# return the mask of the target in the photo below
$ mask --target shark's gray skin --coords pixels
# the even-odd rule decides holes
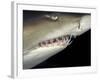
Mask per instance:
[[[65,48],[69,45],[71,44],[71,37],[75,37],[80,35],[84,33],[90,29],[91,23],[91,16],[88,14],[79,15],[77,14],[69,14],[65,13],[67,14],[57,14],[57,16],[52,16],[47,14],[37,19],[24,24],[23,31],[23,52],[24,50],[23,55],[23,67],[24,69],[28,69],[34,67],[47,59],[56,54]],[[47,45],[46,41],[53,41],[51,40],[56,40],[53,44],[52,42],[48,44]],[[57,41],[58,38],[60,38],[62,39]],[[45,44],[41,44],[44,42],[45,42]],[[57,43],[62,42],[59,44]]]

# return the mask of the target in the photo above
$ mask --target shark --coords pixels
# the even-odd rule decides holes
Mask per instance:
[[[86,32],[91,28],[91,15],[89,14],[82,14],[74,13],[76,14],[68,13],[59,13],[53,12],[55,13],[48,14],[44,14],[40,16],[33,19],[27,21],[23,21],[23,69],[31,69],[31,68],[36,66],[46,60],[54,55],[55,55],[59,52],[63,50],[68,46],[69,46],[76,37],[81,35]]]

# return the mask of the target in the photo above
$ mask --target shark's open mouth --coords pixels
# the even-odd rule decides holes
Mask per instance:
[[[28,52],[27,53],[29,54],[24,55],[24,69],[26,69],[34,67],[47,59],[54,55],[63,50],[69,45],[70,45],[75,37],[76,36],[70,35],[63,35],[65,36],[57,37],[52,39],[46,40],[39,42],[37,47],[36,48],[31,50]],[[34,55],[34,59],[33,57]]]
[[[42,47],[47,47],[60,46],[66,46],[70,45],[74,38],[74,36],[72,35],[66,35],[59,37],[47,40],[39,42],[38,44],[38,48],[40,47],[44,48]]]
[[[58,37],[54,38],[41,41],[35,45],[38,45],[36,46],[35,46],[29,49],[30,50],[25,50],[24,53],[25,56],[27,54],[31,52],[29,51],[32,51],[36,49],[42,48],[46,48],[53,47],[51,48],[59,46],[57,47],[66,47],[72,43],[75,38],[75,36],[73,35],[65,35]]]

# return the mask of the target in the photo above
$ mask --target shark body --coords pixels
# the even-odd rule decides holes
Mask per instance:
[[[24,69],[28,69],[34,67],[47,59],[56,54],[64,49],[69,45],[70,45],[71,41],[71,37],[73,36],[75,37],[80,35],[84,33],[90,29],[91,23],[91,16],[88,14],[81,15],[75,14],[69,14],[65,13],[67,14],[59,14],[56,16],[52,16],[46,15],[42,17],[37,19],[24,24],[23,31],[23,52],[24,50],[23,55],[23,67]],[[56,40],[55,42],[48,43],[48,41],[51,42],[49,41],[53,41]],[[40,43],[44,45],[39,45]],[[42,43],[45,42],[45,44]],[[59,40],[60,39],[62,40]],[[58,44],[59,43],[61,44]]]

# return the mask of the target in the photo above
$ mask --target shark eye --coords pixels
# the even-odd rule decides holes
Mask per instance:
[[[55,21],[56,20],[58,19],[58,16],[51,16],[51,19]]]
[[[53,21],[59,20],[57,19],[59,18],[58,15],[45,15],[45,17]]]

